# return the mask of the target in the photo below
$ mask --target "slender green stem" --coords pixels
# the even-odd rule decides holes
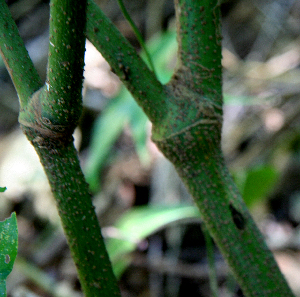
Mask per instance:
[[[111,66],[112,70],[116,73],[144,110],[150,120],[154,123],[161,120],[166,113],[166,106],[165,102],[166,98],[166,90],[158,80],[154,74],[146,65],[135,50],[118,30],[113,25],[96,4],[92,0],[88,0],[87,13],[87,24],[86,31],[87,37],[101,53]]]
[[[18,94],[20,103],[21,110],[25,107],[29,100],[30,96],[42,86],[42,83],[38,74],[31,60],[20,36],[16,25],[4,0],[0,0],[0,51],[2,58],[6,65]]]
[[[119,5],[122,12],[124,16],[131,26],[141,46],[144,51],[151,69],[154,73],[155,75],[155,68],[150,55],[148,51],[142,36],[141,35],[138,28],[137,27],[130,16],[122,0],[118,0]]]
[[[50,137],[59,137],[64,134],[72,134],[79,120],[82,110],[82,100],[81,96],[83,76],[84,57],[85,45],[85,36],[84,31],[86,20],[86,1],[52,0],[50,3],[50,24],[49,55],[46,81],[44,87],[34,94],[26,108],[20,111],[19,122],[23,125],[33,128]]]
[[[85,1],[79,0],[51,0],[50,5],[50,43],[47,78],[45,87],[35,94],[32,98],[30,107],[20,114],[20,121],[27,136],[34,146],[46,173],[54,195],[73,258],[77,268],[82,288],[86,296],[120,296],[120,294],[105,247],[88,188],[80,167],[76,151],[73,145],[72,134],[81,113],[82,106],[81,93],[83,74],[83,60],[85,44],[84,30],[85,26]]]
[[[82,111],[82,101],[81,94],[82,90],[85,42],[85,34],[84,30],[86,22],[86,0],[67,1],[65,0],[52,0],[50,3],[49,57],[46,84],[46,96],[51,98],[51,106],[45,107],[51,120],[62,125],[63,121],[67,125],[72,125],[76,126]],[[51,107],[61,110],[61,114],[57,114]],[[65,97],[71,95],[69,100],[65,100]]]
[[[50,25],[49,54],[47,74],[45,85],[42,89],[33,96],[30,103],[25,110],[21,110],[19,118],[20,123],[28,127],[33,127],[48,134],[51,132],[53,137],[59,136],[63,133],[73,133],[82,112],[82,100],[81,96],[83,76],[84,57],[85,45],[85,36],[84,31],[86,20],[86,1],[52,0],[50,3]]]

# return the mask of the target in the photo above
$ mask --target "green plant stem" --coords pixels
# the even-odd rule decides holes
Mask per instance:
[[[168,121],[163,123],[163,127],[153,127],[153,140],[165,155],[174,165],[181,178],[191,193],[204,221],[206,226],[232,270],[246,296],[293,296],[262,236],[250,215],[232,179],[224,162],[221,147],[222,110],[221,106],[222,98],[222,82],[220,74],[221,59],[220,50],[220,13],[217,0],[189,0],[185,1],[176,1],[177,21],[180,63],[179,68],[168,85],[173,96],[170,100]],[[197,48],[198,52],[193,58],[190,57]],[[199,80],[195,80],[196,74]],[[214,48],[217,44],[219,49]]]
[[[20,100],[20,108],[23,109],[29,101],[30,96],[42,86],[42,83],[24,45],[23,41],[20,36],[16,25],[13,20],[5,0],[0,0],[0,52],[7,69],[12,79]]]
[[[81,170],[76,151],[73,145],[72,138],[66,139],[52,139],[43,137],[41,134],[30,128],[24,128],[27,136],[34,146],[39,156],[46,173],[54,195],[68,242],[78,273],[84,294],[89,297],[96,296],[103,297],[116,296],[120,296],[120,294],[115,277],[113,273],[100,230],[99,224],[91,200],[91,196],[88,192],[88,185],[85,180]]]
[[[155,75],[155,68],[150,55],[144,42],[143,38],[140,33],[138,29],[127,11],[127,10],[122,0],[118,0],[118,3],[122,12],[124,16],[131,26],[136,36],[136,37],[145,53],[146,56],[151,69],[154,73]]]
[[[178,55],[180,62],[181,71],[187,71],[187,76],[181,75],[181,79],[186,79],[185,84],[200,94],[210,94],[216,96],[215,103],[222,106],[222,80],[221,53],[221,29],[220,22],[221,18],[219,5],[220,1],[215,0],[211,1],[205,0],[175,0],[176,10],[178,44],[179,46]]]
[[[212,136],[204,135],[211,131],[212,125],[199,125],[160,141],[156,141],[159,147],[172,162],[192,195],[199,209],[206,226],[232,270],[245,296],[293,296],[277,266],[275,260],[264,242],[263,238],[252,219],[235,186],[223,161],[221,152]]]
[[[177,27],[180,63],[171,81],[164,88],[157,83],[151,72],[143,72],[144,68],[138,57],[119,34],[109,23],[91,1],[88,7],[87,36],[104,56],[115,71],[120,77],[149,117],[153,124],[152,138],[165,156],[171,160],[182,179],[192,195],[200,211],[207,228],[233,271],[243,291],[246,296],[262,296],[266,297],[293,296],[262,236],[250,215],[224,163],[221,147],[222,109],[221,45],[220,20],[220,10],[217,0],[179,0],[175,2],[177,15]],[[145,80],[136,82],[135,77],[141,78],[140,73]],[[121,45],[112,49],[110,43]],[[121,69],[127,69],[128,78]],[[145,95],[140,97],[139,92]]]
[[[124,84],[144,110],[150,120],[154,123],[164,117],[166,110],[165,111],[166,106],[165,102],[166,98],[166,90],[158,80],[154,74],[147,66],[134,49],[124,37],[104,14],[101,10],[92,0],[88,0],[86,33],[87,37],[101,53],[111,66],[113,72],[117,74]]]
[[[64,134],[72,134],[79,120],[82,110],[82,100],[81,96],[83,76],[84,57],[85,45],[85,36],[84,31],[86,20],[86,1],[52,0],[50,4],[49,55],[48,61],[47,76],[44,87],[35,93],[25,110],[21,110],[19,118],[20,123],[29,127],[33,127],[43,133],[51,137],[58,137]]]
[[[10,73],[18,91],[23,92],[21,97],[19,94],[21,108],[19,119],[22,129],[37,151],[49,181],[58,209],[73,258],[77,268],[80,281],[84,294],[89,297],[100,296],[120,296],[118,285],[111,266],[91,199],[90,194],[79,164],[78,156],[73,144],[72,134],[77,123],[81,112],[81,93],[83,73],[83,62],[85,38],[84,32],[85,24],[85,1],[79,0],[53,0],[50,4],[50,45],[47,78],[45,85],[36,92],[36,88],[24,85],[21,89],[17,85],[19,77],[25,76],[30,80],[29,74],[20,64],[20,60],[17,60],[19,52],[14,51],[18,44],[14,44],[7,58],[8,53],[4,52],[4,60],[10,69]],[[10,38],[6,33],[1,35],[1,44],[7,44],[6,40],[13,42],[19,38]],[[13,20],[7,16],[5,25],[9,28],[13,26]],[[29,64],[29,58],[23,50],[24,58]],[[15,58],[14,64],[10,58]]]

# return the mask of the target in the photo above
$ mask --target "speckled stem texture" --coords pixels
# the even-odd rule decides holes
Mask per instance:
[[[109,63],[112,69],[119,77],[134,97],[144,110],[151,121],[154,123],[162,118],[165,113],[164,107],[165,109],[166,92],[162,85],[157,79],[152,71],[151,72],[136,51],[99,8],[92,0],[88,0],[87,11],[87,20],[86,33],[87,37],[101,53]]]
[[[293,296],[262,236],[250,215],[224,163],[221,147],[222,111],[222,88],[220,10],[217,0],[175,0],[179,51],[179,66],[169,83],[165,86],[160,85],[149,70],[145,68],[137,55],[117,31],[113,28],[100,10],[90,0],[88,7],[87,36],[108,61],[149,117],[153,124],[152,137],[159,148],[173,164],[192,195],[206,225],[236,277],[243,291],[246,296]],[[112,47],[113,43],[120,45]]]
[[[232,179],[224,162],[220,145],[221,141],[222,106],[221,51],[220,20],[220,10],[216,0],[176,0],[176,6],[180,64],[179,68],[167,86],[169,93],[169,114],[160,126],[153,126],[153,139],[166,157],[171,160],[183,181],[192,195],[201,213],[203,220],[233,272],[246,296],[293,296],[262,236],[250,215]]]
[[[0,48],[18,93],[21,107],[19,117],[19,121],[24,132],[35,148],[46,173],[57,204],[58,209],[73,258],[77,268],[80,281],[85,296],[92,297],[97,296],[101,297],[120,296],[120,292],[106,250],[87,184],[82,173],[76,151],[73,144],[72,134],[80,116],[82,107],[81,96],[83,73],[83,63],[85,39],[85,16],[86,2],[81,0],[53,0],[50,4],[50,42],[48,70],[46,84],[42,85],[22,42],[4,0],[0,0],[0,24],[5,26],[4,31],[0,29],[1,38]]]
[[[220,146],[222,121],[221,37],[220,32],[220,10],[216,0],[175,0],[179,49],[179,66],[170,82],[166,86],[162,86],[122,35],[118,32],[95,4],[88,0],[86,33],[88,37],[104,56],[144,110],[153,124],[153,139],[159,148],[172,162],[192,195],[206,225],[236,277],[245,295],[266,297],[293,296],[241,198],[224,163]],[[77,266],[81,283],[86,296],[120,296],[105,249],[89,193],[81,171],[71,136],[81,111],[81,90],[84,43],[83,31],[85,6],[83,1],[62,1],[56,0],[51,2],[50,37],[50,54],[47,80],[45,86],[35,93],[39,82],[31,85],[27,77],[28,91],[17,88],[22,81],[22,76],[35,75],[31,70],[25,71],[15,60],[5,59],[21,99],[27,94],[33,95],[26,103],[20,113],[20,121],[26,134],[37,150],[50,182],[59,210],[73,257]],[[1,40],[0,45],[2,54],[10,56],[14,48],[12,35],[6,40],[9,30],[3,34],[0,27]],[[0,16],[5,20],[7,15],[0,5]],[[68,56],[75,47],[77,53],[73,57]],[[1,23],[7,29],[7,20]],[[27,53],[17,52],[25,57]],[[0,0],[2,6],[5,1]]]
[[[91,297],[95,296],[100,297],[120,296],[120,294],[116,279],[113,273],[100,230],[99,224],[91,200],[91,196],[88,192],[88,184],[86,183],[79,164],[77,153],[74,147],[72,137],[52,138],[45,137],[35,130],[31,128],[24,128],[24,132],[35,147],[48,178],[57,206],[61,218],[65,233],[78,273],[83,292],[85,296]]]

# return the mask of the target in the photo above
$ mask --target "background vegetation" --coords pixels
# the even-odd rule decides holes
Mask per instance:
[[[133,100],[120,84],[100,55],[87,44],[84,98],[85,108],[77,138],[82,163],[94,194],[94,201],[111,250],[114,255],[113,261],[120,280],[124,296],[183,296],[186,287],[193,288],[195,296],[209,295],[204,238],[198,231],[200,222],[195,211],[189,205],[191,200],[176,176],[172,167],[160,154],[149,139],[149,124]],[[225,122],[223,132],[223,147],[228,163],[243,194],[255,217],[259,223],[287,276],[298,276],[299,246],[298,227],[299,219],[299,122],[299,1],[259,1],[231,1],[223,5],[223,52],[225,107]],[[2,65],[0,74],[1,186],[7,186],[8,190],[1,196],[1,218],[7,217],[11,211],[16,210],[19,220],[20,243],[19,258],[7,286],[11,295],[16,297],[21,291],[42,296],[76,296],[79,284],[61,229],[56,211],[41,168],[27,141],[17,128],[18,102],[9,78]],[[162,81],[168,81],[176,62],[176,47],[172,1],[159,1],[163,9],[154,1],[126,2],[135,21],[147,39],[157,73]],[[41,76],[45,76],[48,39],[48,2],[20,1],[9,4],[33,60],[40,71]],[[217,270],[221,296],[241,294],[220,256],[216,250]],[[101,1],[101,6],[133,44],[138,46],[132,31],[122,16],[115,1]],[[128,240],[121,250],[131,252],[120,254],[117,248],[120,242],[113,242],[121,238]],[[290,278],[290,285],[299,294],[298,280]],[[170,206],[159,211],[152,207],[159,204]],[[142,224],[142,230],[133,229],[138,223]],[[178,212],[178,203],[184,204]],[[127,268],[119,264],[131,264]],[[159,223],[153,227],[153,221]],[[141,209],[134,208],[143,205]]]

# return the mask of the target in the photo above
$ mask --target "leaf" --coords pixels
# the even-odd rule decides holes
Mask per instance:
[[[0,296],[6,296],[6,279],[8,275],[9,275],[13,268],[14,262],[17,255],[18,245],[18,230],[17,225],[16,214],[12,213],[11,217],[1,222],[0,223]]]
[[[86,178],[90,186],[91,190],[95,191],[99,188],[98,183],[98,179],[99,173],[105,163],[113,145],[123,130],[126,121],[128,117],[128,105],[126,100],[127,98],[121,94],[118,97],[111,101],[109,105],[98,118],[94,126],[89,158],[85,170]]]
[[[161,207],[147,206],[137,207],[133,208],[123,215],[115,224],[115,231],[116,237],[107,239],[107,249],[112,262],[114,271],[117,277],[119,278],[131,261],[129,253],[135,250],[140,242],[152,234],[166,227],[167,225],[181,221],[185,219],[200,219],[200,215],[198,210],[195,206],[187,205],[177,205],[175,206],[167,206]]]
[[[147,128],[148,118],[138,105],[137,105],[135,101],[133,101],[135,104],[132,105],[131,109],[130,122],[130,126],[135,146],[136,151],[139,157],[139,159],[144,166],[148,166],[150,163],[150,155],[147,147],[147,143],[148,137]]]
[[[147,42],[147,47],[152,57],[156,71],[157,76],[160,82],[164,84],[168,82],[173,74],[176,63],[176,55],[178,47],[176,36],[176,32],[172,30],[169,31],[162,34],[155,35],[152,39]],[[142,52],[142,57],[144,54]]]
[[[126,123],[130,125],[137,153],[141,161],[144,165],[148,165],[150,158],[146,145],[147,141],[147,134],[146,125],[148,121],[146,116],[127,90],[123,88],[119,95],[110,102],[108,106],[97,120],[95,124],[92,139],[89,158],[85,170],[86,178],[92,191],[98,190],[99,186],[98,177],[111,151],[114,144],[122,132]]]
[[[252,207],[255,203],[262,199],[266,198],[267,195],[274,186],[279,177],[279,172],[275,168],[271,166],[266,165],[250,169],[246,171],[241,171],[234,174],[235,180],[238,187],[242,195],[244,200],[248,207]]]
[[[5,192],[7,188],[5,187],[0,187],[0,192]]]

